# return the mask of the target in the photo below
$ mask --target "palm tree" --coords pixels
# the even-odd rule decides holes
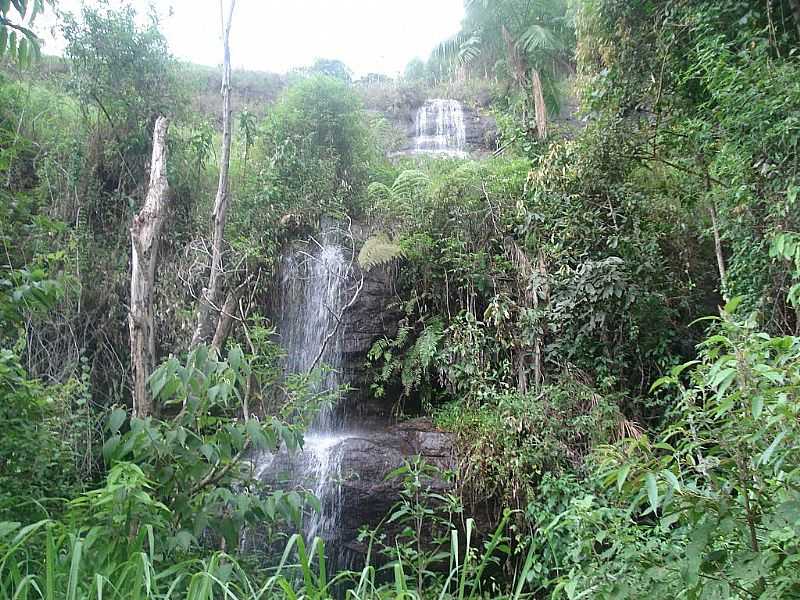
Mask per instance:
[[[565,0],[466,0],[466,14],[460,33],[440,46],[439,55],[448,58],[451,63],[493,73],[504,67],[510,77],[519,88],[530,94],[535,111],[538,137],[543,138],[547,136],[547,104],[558,106],[554,83],[559,73],[571,68],[574,43],[574,25]]]

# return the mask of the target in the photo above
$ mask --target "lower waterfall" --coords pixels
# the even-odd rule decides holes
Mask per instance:
[[[316,392],[332,391],[347,383],[342,374],[342,325],[337,323],[351,292],[350,285],[352,250],[342,246],[342,237],[334,227],[330,227],[307,243],[294,245],[285,252],[280,263],[276,301],[276,326],[280,343],[286,353],[284,368],[286,374],[306,373],[315,368],[323,368],[321,379],[315,380]],[[272,479],[280,469],[286,469],[289,480],[286,486],[312,491],[319,501],[320,510],[306,512],[303,523],[303,534],[309,544],[318,536],[326,542],[326,551],[330,556],[335,550],[338,526],[341,515],[342,442],[353,435],[347,429],[342,406],[333,405],[320,410],[306,435],[303,449],[290,457],[283,449],[277,456],[266,454],[256,458],[255,470],[260,479]]]

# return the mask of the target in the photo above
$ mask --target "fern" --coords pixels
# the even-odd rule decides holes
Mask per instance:
[[[404,256],[403,249],[397,244],[393,242],[384,234],[378,234],[366,240],[361,249],[358,256],[358,261],[359,265],[364,271],[368,271],[377,266],[386,264]]]
[[[400,172],[391,189],[392,196],[397,200],[411,200],[423,194],[430,188],[431,182],[428,176],[422,171],[412,169]]]
[[[391,199],[392,195],[391,189],[383,183],[375,182],[368,186],[367,191],[368,199],[373,205],[386,203]]]
[[[427,327],[423,331],[405,357],[401,374],[401,383],[407,396],[415,389],[419,389],[422,385],[423,377],[427,374],[437,355],[440,342],[444,335],[442,324],[438,321],[434,321]]]

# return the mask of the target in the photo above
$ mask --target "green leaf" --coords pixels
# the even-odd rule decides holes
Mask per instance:
[[[17,530],[22,524],[18,522],[0,522],[0,539],[7,536]]]
[[[119,446],[121,439],[119,435],[113,435],[107,439],[103,445],[102,449],[102,453],[103,457],[107,462],[111,461],[114,457],[116,451]]]
[[[12,31],[9,36],[8,48],[9,58],[11,60],[15,60],[16,56],[17,40],[17,36],[16,32]]]
[[[743,300],[743,296],[736,296],[727,302],[723,310],[729,315],[733,315]]]
[[[648,497],[653,513],[657,513],[659,502],[659,497],[656,477],[652,472],[648,472],[645,476],[646,489]]]
[[[755,394],[751,400],[751,412],[754,419],[759,419],[763,411],[764,403],[764,398],[759,394]]]
[[[784,438],[788,433],[785,431],[781,431],[776,437],[770,445],[764,452],[760,458],[760,463],[763,465],[767,464],[770,461],[771,457]]]
[[[112,433],[118,433],[122,425],[125,421],[127,417],[127,413],[124,409],[120,408],[115,408],[112,412],[109,418],[108,423],[108,430]]]
[[[17,53],[18,61],[21,66],[27,66],[28,62],[28,39],[23,36],[20,40],[18,47]]]
[[[680,490],[680,482],[672,471],[666,469],[661,472],[662,477],[669,483],[674,490]]]
[[[620,468],[617,472],[616,482],[618,491],[621,492],[625,482],[631,469],[631,464],[627,464]]]

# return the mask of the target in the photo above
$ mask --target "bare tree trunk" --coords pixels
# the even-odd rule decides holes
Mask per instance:
[[[228,18],[223,23],[223,70],[222,85],[223,109],[223,135],[218,188],[215,200],[213,215],[212,260],[208,284],[201,295],[196,329],[191,343],[191,347],[210,342],[215,332],[218,315],[221,311],[220,303],[222,299],[223,278],[222,254],[229,201],[229,173],[231,138],[232,137],[231,80],[230,48],[229,43],[232,18],[236,0],[230,0]],[[220,8],[222,13],[222,0],[220,0]]]
[[[726,276],[726,270],[725,261],[722,249],[721,237],[718,224],[716,207],[713,200],[709,207],[709,211],[711,219],[714,238],[716,259],[717,259],[720,282],[720,291],[724,297],[727,277]]]
[[[548,133],[547,110],[544,98],[540,74],[537,69],[532,69],[531,74],[532,93],[536,118],[537,128],[537,132],[539,139],[545,139]]]
[[[250,279],[248,279],[234,289],[229,292],[227,296],[219,317],[211,346],[220,353],[231,331],[236,320],[245,317],[239,314],[240,312],[239,302],[247,288]]]
[[[153,311],[153,298],[160,234],[165,216],[168,191],[166,168],[167,150],[165,140],[169,122],[163,117],[159,117],[155,124],[149,186],[145,203],[138,215],[134,217],[131,227],[132,255],[131,290],[129,320],[131,357],[134,384],[133,403],[134,414],[139,417],[150,416],[154,410],[152,400],[145,385],[155,365],[155,339]]]
[[[543,350],[545,338],[547,334],[547,322],[543,319],[541,325],[541,332],[536,341],[536,366],[535,370],[536,384],[538,390],[544,385],[544,352]],[[540,249],[538,259],[538,268],[540,280],[540,286],[537,290],[536,308],[539,304],[538,296],[540,295],[545,305],[549,305],[550,301],[550,294],[549,277],[544,254]]]

